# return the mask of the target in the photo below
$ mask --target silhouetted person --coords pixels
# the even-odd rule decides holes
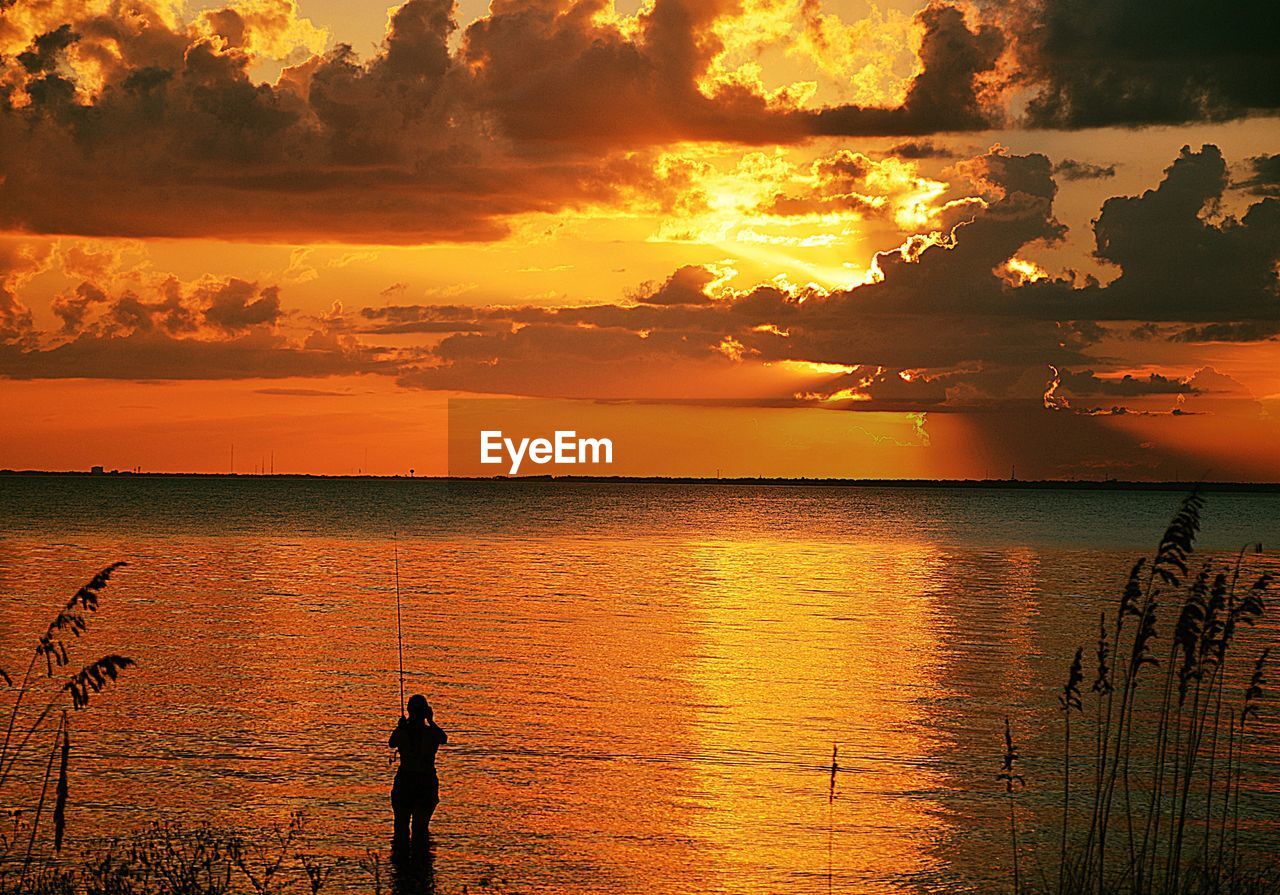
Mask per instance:
[[[439,784],[435,762],[438,748],[447,742],[447,734],[434,722],[432,709],[424,696],[419,694],[411,697],[407,704],[407,717],[402,717],[390,737],[389,746],[399,752],[399,765],[391,795],[394,818],[394,831],[392,845],[392,860],[400,863],[424,861],[428,855],[429,826],[431,818],[439,802]]]

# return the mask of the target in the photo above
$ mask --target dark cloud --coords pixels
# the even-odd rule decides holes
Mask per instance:
[[[158,277],[143,287],[119,290],[87,281],[56,297],[51,307],[60,320],[59,332],[44,337],[33,330],[24,338],[0,344],[0,377],[17,379],[88,378],[144,380],[207,380],[323,376],[356,373],[395,373],[403,353],[363,346],[351,333],[339,305],[322,318],[304,318],[305,325],[286,330],[280,288],[239,279],[207,277],[193,283],[183,283],[171,276]],[[11,249],[15,268],[25,259],[28,272],[38,270],[42,259]]]
[[[205,236],[306,241],[319,239],[390,243],[488,240],[505,234],[507,216],[616,199],[631,190],[661,195],[650,160],[631,152],[576,157],[522,152],[493,129],[492,113],[482,110],[470,67],[447,54],[452,5],[442,0],[411,0],[395,12],[382,50],[365,64],[345,45],[286,70],[276,85],[254,83],[248,72],[252,57],[240,47],[242,25],[230,14],[208,13],[201,21],[228,33],[213,37],[196,27],[171,30],[160,13],[143,4],[130,17],[81,16],[66,32],[54,27],[31,51],[52,73],[14,75],[30,102],[15,104],[12,88],[0,96],[0,226],[36,232],[123,236]],[[87,105],[60,59],[73,39],[76,51],[100,61],[105,84]]]
[[[1266,198],[1251,206],[1239,220],[1227,217],[1215,221],[1211,213],[1218,207],[1227,184],[1227,166],[1217,146],[1206,145],[1196,152],[1185,146],[1158,187],[1139,196],[1110,198],[1095,223],[1096,256],[1119,267],[1121,274],[1100,296],[1097,310],[1117,319],[1203,321],[1209,322],[1280,318],[1276,268],[1280,258],[1280,199]]]
[[[1248,159],[1251,172],[1250,176],[1235,185],[1255,195],[1273,197],[1280,197],[1280,154],[1259,156]]]
[[[53,298],[51,309],[62,322],[62,333],[74,334],[84,329],[88,317],[94,307],[109,304],[109,298],[103,290],[93,283],[86,281],[79,284],[72,292],[59,294]]]
[[[975,309],[1072,321],[1091,342],[1104,336],[1091,321],[1205,322],[1207,326],[1184,329],[1178,339],[1266,337],[1280,317],[1277,266],[1280,261],[1280,200],[1268,197],[1251,206],[1239,219],[1217,213],[1227,181],[1226,164],[1218,148],[1210,145],[1196,151],[1184,148],[1157,187],[1138,196],[1109,198],[1094,224],[1097,257],[1116,266],[1120,274],[1105,288],[1091,282],[1079,288],[1052,278],[1024,284],[1017,291],[982,289],[981,269],[1000,263],[1033,239],[1053,241],[1062,231],[1050,212],[1054,189],[1044,157],[989,154],[967,168],[996,189],[1014,190],[969,224],[958,227],[952,250],[928,249],[914,266],[904,254],[889,254],[886,263],[907,275],[898,282],[910,285],[905,302],[928,306],[912,296],[947,296],[962,288]],[[930,279],[928,259],[947,276]],[[963,260],[966,253],[977,257],[971,264]]]
[[[741,139],[753,142],[795,139],[801,126],[774,111],[764,97],[742,89],[725,89],[710,98],[697,85],[722,47],[709,26],[737,7],[731,0],[658,0],[638,21],[638,34],[628,35],[597,20],[604,3],[504,2],[492,3],[489,15],[466,28],[461,55],[466,65],[477,74],[469,86],[477,106],[495,116],[505,133],[518,140],[585,145],[643,144],[700,138]],[[770,126],[777,131],[776,137],[763,137]]]
[[[310,388],[262,388],[255,390],[255,393],[264,395],[290,397],[352,397],[353,393]]]
[[[418,0],[401,5],[392,15],[383,53],[373,67],[373,73],[404,89],[416,82],[432,90],[437,87],[450,67],[451,61],[448,45],[449,36],[456,29],[453,0]]]
[[[20,301],[11,289],[0,284],[0,344],[13,344],[27,342],[33,336],[33,319],[29,308]]]
[[[880,303],[897,311],[985,314],[995,316],[1026,313],[1026,307],[1013,301],[1008,283],[995,271],[1027,244],[1036,241],[1052,243],[1061,239],[1067,230],[1053,215],[1053,201],[1057,191],[1048,158],[1039,154],[1017,156],[995,151],[958,165],[956,169],[970,178],[986,196],[987,207],[973,211],[971,219],[956,226],[948,238],[911,240],[904,250],[878,254],[877,263],[886,280],[873,286],[865,297],[878,296]],[[1040,283],[1040,291],[1058,295],[1064,288],[1059,282]]]
[[[958,152],[951,148],[928,140],[912,140],[896,144],[886,151],[886,155],[909,160],[918,160],[938,158],[942,159],[955,158],[959,156]]]
[[[647,282],[631,297],[638,302],[655,305],[688,305],[705,304],[712,300],[706,289],[718,278],[715,273],[699,265],[687,265],[678,269],[662,283]]]
[[[197,296],[204,306],[203,317],[206,322],[226,332],[240,332],[255,326],[274,325],[283,316],[278,287],[272,286],[261,289],[256,284],[237,279],[232,279],[212,287],[206,287],[199,290]]]
[[[136,331],[129,335],[118,336],[83,333],[73,340],[50,348],[22,351],[13,346],[0,346],[0,376],[14,379],[85,378],[140,380],[203,380],[314,377],[360,373],[392,372],[392,363],[375,352],[352,345],[344,349],[298,347],[273,334],[255,333],[224,340],[181,338],[154,331]]]
[[[997,0],[987,6],[999,12],[1006,31],[1014,38],[1020,81],[1033,85],[1037,91],[1028,104],[1026,118],[1031,126],[1069,128],[1166,124],[1240,117],[1252,110],[1280,109],[1280,55],[1275,38],[1280,31],[1280,12],[1271,0],[1247,0],[1225,5],[1210,5],[1194,0],[1169,0],[1157,9],[1142,0],[1050,0],[1035,4]]]
[[[29,49],[17,55],[17,62],[29,73],[36,75],[54,71],[60,53],[79,39],[79,35],[74,33],[69,24],[63,24],[57,28],[36,37]]]
[[[1099,165],[1072,159],[1064,159],[1053,166],[1053,173],[1069,181],[1104,179],[1114,177],[1116,172],[1116,165]]]
[[[257,284],[236,278],[208,278],[187,287],[171,275],[154,284],[142,294],[131,290],[112,293],[105,287],[86,279],[73,289],[55,296],[51,305],[54,314],[60,318],[62,335],[77,335],[84,332],[115,336],[154,331],[177,335],[195,333],[203,324],[222,335],[242,333],[253,328],[273,328],[285,315],[277,286],[261,287]]]
[[[1249,321],[1204,324],[1185,328],[1169,336],[1172,341],[1183,342],[1246,342],[1267,341],[1280,337],[1280,321],[1264,321],[1255,320]]]
[[[521,141],[557,144],[630,146],[690,140],[725,140],[756,144],[793,142],[815,135],[911,135],[987,128],[1000,119],[1000,112],[982,96],[981,78],[993,72],[1005,44],[1000,30],[987,24],[971,28],[960,7],[944,2],[932,2],[916,15],[924,33],[920,54],[922,71],[915,77],[901,108],[879,108],[848,105],[808,110],[763,95],[740,81],[717,81],[706,87],[707,75],[724,48],[713,26],[744,12],[737,0],[658,0],[638,18],[634,34],[600,21],[604,3],[507,0],[491,4],[489,14],[465,29],[461,57],[475,75],[467,86],[476,105],[496,115],[507,135]]]
[[[1091,369],[1078,371],[1065,371],[1060,374],[1059,384],[1061,389],[1077,396],[1103,396],[1132,397],[1150,395],[1189,394],[1194,393],[1195,389],[1189,382],[1155,373],[1151,373],[1144,377],[1128,374],[1118,377],[1101,377]]]

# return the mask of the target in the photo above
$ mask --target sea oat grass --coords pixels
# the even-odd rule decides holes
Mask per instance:
[[[1280,868],[1273,853],[1242,850],[1241,798],[1246,770],[1246,729],[1258,717],[1265,692],[1269,647],[1253,653],[1249,683],[1241,690],[1229,687],[1228,668],[1248,646],[1244,633],[1264,615],[1271,574],[1246,574],[1245,555],[1262,553],[1261,544],[1245,545],[1231,564],[1208,558],[1192,569],[1204,498],[1194,493],[1183,501],[1149,562],[1135,562],[1118,601],[1113,631],[1108,631],[1105,611],[1099,621],[1094,685],[1082,693],[1083,646],[1076,650],[1057,704],[1063,720],[1062,812],[1054,839],[1058,852],[1057,892],[1062,895],[1252,895],[1280,892]],[[1072,715],[1093,726],[1088,825],[1081,833],[1072,832]],[[1029,885],[1020,869],[1019,829],[1013,811],[1013,748],[1006,718],[1004,771],[1000,776],[1010,800],[1010,836],[1014,853],[1013,892],[1046,891]],[[1167,607],[1177,609],[1166,634],[1164,614]]]
[[[71,714],[88,709],[92,699],[120,677],[121,672],[135,664],[131,658],[111,653],[83,666],[59,685],[46,684],[33,672],[43,658],[48,680],[72,662],[72,643],[87,632],[90,616],[98,611],[101,595],[114,572],[126,564],[119,561],[104,568],[73,594],[37,638],[26,672],[16,687],[8,674],[0,675],[11,701],[0,755],[0,795],[6,804],[21,805],[24,799],[34,798],[33,811],[20,806],[13,814],[14,831],[0,836],[0,863],[12,857],[21,837],[27,842],[21,860],[23,885],[36,882],[49,891],[58,891],[63,878],[31,865],[41,833],[50,786],[55,766],[57,771],[52,810],[52,844],[54,852],[62,849],[67,829],[67,811],[70,804]],[[54,717],[58,718],[38,796],[27,792],[27,782],[14,779],[14,771],[26,750],[40,748]],[[27,696],[48,696],[43,708],[31,719],[22,712]]]

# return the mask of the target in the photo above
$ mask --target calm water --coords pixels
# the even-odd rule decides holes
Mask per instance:
[[[1052,707],[1076,644],[1092,645],[1100,606],[1109,606],[1133,558],[1150,550],[1179,498],[1170,493],[429,482],[0,477],[0,667],[18,671],[53,608],[103,564],[125,558],[79,655],[122,652],[140,661],[123,683],[76,720],[69,837],[100,829],[129,831],[156,817],[262,827],[304,809],[319,850],[348,857],[387,847],[389,766],[386,738],[397,713],[392,531],[398,531],[409,690],[427,693],[451,739],[439,762],[445,790],[436,823],[439,891],[606,893],[827,892],[828,824],[831,828],[833,889],[851,893],[987,892],[1008,879],[1005,804],[996,784],[1002,717],[1012,715],[1025,759],[1028,839],[1035,844],[1057,798],[1060,723]],[[1210,495],[1203,546],[1232,552],[1248,540],[1280,544],[1280,495]],[[1280,847],[1277,706],[1258,725],[1244,808],[1247,833],[1258,847]],[[836,802],[827,804],[831,744],[841,747]],[[1274,618],[1251,638],[1275,641]]]

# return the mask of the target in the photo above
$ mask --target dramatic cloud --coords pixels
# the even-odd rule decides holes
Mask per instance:
[[[1100,165],[1069,159],[1065,159],[1053,166],[1053,173],[1069,181],[1076,181],[1111,178],[1115,176],[1116,170],[1115,165]]]
[[[235,278],[215,287],[203,289],[200,297],[207,306],[203,313],[204,321],[226,332],[239,332],[261,324],[274,324],[279,321],[283,313],[281,306],[278,287],[273,286],[259,290],[255,284]]]
[[[1072,127],[1129,126],[1236,118],[1252,110],[1274,110],[1280,106],[1280,56],[1275,39],[1277,19],[1276,7],[1267,0],[1247,0],[1226,5],[1210,5],[1184,0],[1163,4],[1157,13],[1144,0],[1048,0],[1036,4],[995,0],[988,7],[997,10],[1008,33],[1014,36],[1021,80],[1036,87],[1027,109],[1027,122],[1036,127]]]
[[[760,401],[845,401],[857,409],[957,409],[1009,404],[1043,405],[1092,412],[1090,401],[1125,401],[1196,394],[1197,383],[1159,373],[1101,372],[1088,350],[1113,332],[1102,323],[1125,320],[1216,321],[1201,327],[1175,326],[1153,335],[1180,340],[1267,338],[1277,317],[1275,269],[1280,244],[1269,229],[1270,198],[1252,207],[1240,221],[1204,217],[1225,187],[1225,164],[1214,146],[1183,151],[1158,187],[1138,197],[1109,199],[1095,224],[1099,257],[1117,265],[1121,273],[1109,286],[1050,277],[1018,257],[1027,246],[1060,241],[1066,230],[1053,214],[1053,166],[1044,155],[1015,156],[997,150],[958,165],[980,194],[949,229],[922,235],[877,256],[873,282],[848,290],[763,286],[737,292],[723,285],[718,270],[686,265],[662,282],[646,283],[631,296],[636,304],[559,308],[468,308],[428,306],[365,310],[366,319],[394,319],[416,332],[448,332],[425,361],[402,376],[405,385],[565,397],[675,398],[724,379],[731,368],[782,366],[756,392]],[[837,168],[856,174],[869,162],[851,155]],[[1229,284],[1230,298],[1210,288],[1210,276]]]
[[[398,368],[397,353],[365,346],[346,331],[351,328],[337,305],[329,316],[288,324],[279,288],[238,279],[207,277],[187,284],[168,274],[121,277],[113,256],[82,250],[63,253],[63,270],[89,270],[106,278],[102,283],[86,280],[54,297],[50,306],[60,324],[57,332],[43,337],[32,328],[28,311],[22,336],[0,345],[0,376],[14,379],[77,378],[158,380],[272,378],[368,373],[393,374]],[[29,254],[16,254],[29,271],[40,262]]]
[[[88,378],[142,380],[200,380],[282,378],[298,376],[316,377],[367,372],[390,372],[389,363],[367,349],[304,345],[299,347],[273,333],[259,332],[224,340],[177,338],[162,332],[138,331],[126,336],[105,336],[87,333],[52,348],[22,352],[11,346],[0,346],[0,376],[16,379],[58,378]]]
[[[1280,197],[1280,154],[1256,156],[1248,160],[1251,171],[1251,175],[1236,185],[1255,195],[1275,197]]]
[[[1207,321],[1275,320],[1280,317],[1277,266],[1280,261],[1280,199],[1265,198],[1250,207],[1239,220],[1210,214],[1218,207],[1228,182],[1226,163],[1217,147],[1207,145],[1197,152],[1184,147],[1178,159],[1167,169],[1162,184],[1138,197],[1118,197],[1107,200],[1095,225],[1097,257],[1120,267],[1121,275],[1107,288],[1101,305],[1113,319]]]
[[[26,244],[8,240],[0,242],[0,345],[28,345],[35,339],[35,333],[31,309],[19,299],[18,293],[24,284],[43,269],[48,261],[48,253],[39,251]]]
[[[726,370],[780,363],[788,373],[756,395],[764,400],[849,400],[866,407],[976,406],[1007,401],[1040,401],[1050,364],[1080,363],[1092,334],[1070,324],[1024,314],[1023,300],[998,268],[1031,240],[1058,240],[1064,230],[1051,213],[1055,189],[1047,157],[992,153],[966,163],[965,171],[985,197],[965,206],[967,218],[949,233],[922,237],[877,258],[877,281],[846,292],[765,285],[742,292],[711,288],[719,272],[696,267],[683,267],[664,282],[646,284],[634,294],[637,304],[548,309],[529,308],[472,310],[472,321],[486,331],[446,336],[431,353],[435,361],[404,374],[403,383],[416,386],[578,397],[681,397],[728,376]],[[826,163],[830,180],[864,180],[871,161],[849,154]],[[457,309],[397,309],[396,313],[423,322],[456,315]]]
[[[712,300],[707,290],[718,278],[715,273],[701,266],[689,265],[678,269],[665,281],[659,284],[651,283],[644,284],[634,297],[638,302],[655,305],[694,305],[707,303]]]
[[[736,289],[728,264],[682,265],[668,277],[639,284],[624,302],[568,307],[396,303],[344,316],[340,303],[319,317],[290,313],[278,283],[214,276],[186,282],[132,263],[128,247],[111,249],[88,242],[56,249],[63,271],[74,283],[52,297],[57,332],[40,334],[14,290],[52,263],[22,242],[3,243],[8,301],[0,375],[16,378],[228,379],[373,373],[391,375],[408,387],[544,396],[802,405],[916,412],[1021,407],[1089,414],[1189,412],[1178,401],[1227,394],[1220,382],[1131,367],[1096,350],[1120,338],[1177,341],[1256,341],[1276,336],[1277,198],[1262,198],[1236,220],[1221,213],[1227,166],[1216,148],[1184,149],[1157,186],[1138,196],[1108,199],[1094,224],[1098,258],[1116,267],[1117,275],[1106,287],[1088,278],[1050,275],[1025,257],[1034,248],[1059,243],[1067,231],[1055,214],[1054,164],[1042,154],[1015,155],[999,148],[951,166],[967,190],[922,178],[909,162],[842,151],[821,156],[800,176],[786,171],[780,182],[808,184],[809,192],[786,200],[819,203],[859,196],[867,211],[926,227],[897,248],[878,253],[863,285],[833,290],[778,281]],[[371,347],[388,334],[402,337],[412,348]]]
[[[37,232],[91,235],[191,236],[372,242],[465,241],[500,237],[509,215],[617,200],[633,190],[656,195],[663,191],[646,160],[626,150],[601,158],[537,157],[493,136],[490,116],[478,110],[469,67],[447,54],[451,7],[436,0],[412,0],[395,12],[381,53],[362,64],[346,44],[287,69],[275,85],[255,84],[249,74],[255,47],[279,39],[298,22],[264,20],[253,26],[235,10],[209,13],[185,27],[145,4],[126,18],[92,4],[60,10],[73,20],[33,35],[22,63],[9,62],[0,82],[0,226]],[[10,32],[6,45],[22,40]]]
[[[856,218],[883,217],[893,220],[907,232],[930,224],[945,209],[937,201],[947,189],[947,184],[922,176],[913,162],[890,157],[877,161],[857,152],[839,150],[813,161],[802,192],[794,190],[776,195],[761,210],[778,215],[826,215],[848,213]]]
[[[925,30],[919,55],[923,68],[913,81],[901,106],[888,110],[853,106],[825,109],[816,113],[816,133],[831,135],[912,135],[985,129],[1000,123],[1002,112],[992,98],[984,96],[983,76],[992,74],[1005,47],[1005,37],[998,28],[985,24],[971,29],[961,8],[934,3],[920,12],[919,19]]]
[[[1250,342],[1271,340],[1280,336],[1280,321],[1245,321],[1241,322],[1213,323],[1188,327],[1171,335],[1170,340],[1181,342]]]
[[[362,309],[360,314],[365,322],[360,331],[372,334],[428,334],[482,332],[489,328],[476,320],[479,309],[457,306],[428,306],[409,305]]]
[[[300,16],[293,0],[249,0],[178,21],[167,4],[136,3],[125,16],[110,1],[24,3],[9,7],[0,34],[0,227],[39,233],[117,236],[215,236],[254,240],[406,243],[490,240],[506,234],[512,216],[600,206],[667,207],[686,185],[659,164],[663,149],[690,143],[786,144],[821,136],[920,135],[986,129],[1016,120],[1010,99],[1035,90],[1028,114],[1032,124],[1074,127],[1220,117],[1276,107],[1276,51],[1265,29],[1236,18],[1244,7],[1202,16],[1183,3],[1158,30],[1130,0],[1115,6],[1088,0],[972,7],[934,0],[912,17],[874,12],[866,21],[843,25],[816,0],[656,0],[633,16],[618,15],[605,0],[501,0],[460,32],[448,0],[410,0],[394,11],[380,51],[366,61],[340,41],[322,53],[328,36]],[[794,19],[785,52],[817,63],[848,48],[851,70],[822,69],[846,79],[857,104],[813,106],[800,86],[767,87],[754,69],[727,61],[746,49],[734,35],[783,12]],[[906,49],[915,63],[886,73],[857,46]],[[259,83],[249,74],[259,62],[273,59],[290,63],[274,84]],[[948,150],[926,140],[901,145],[902,158],[946,157]],[[1063,164],[1065,176],[1103,176],[1107,169]]]
[[[936,158],[943,159],[955,158],[960,155],[957,151],[949,147],[926,140],[913,140],[896,144],[886,151],[887,155],[907,160],[916,160]]]
[[[1189,382],[1152,373],[1144,377],[1128,374],[1118,377],[1105,377],[1097,375],[1093,370],[1067,371],[1059,375],[1059,386],[1061,390],[1078,396],[1108,396],[1127,397],[1168,394],[1187,394],[1196,391]]]

